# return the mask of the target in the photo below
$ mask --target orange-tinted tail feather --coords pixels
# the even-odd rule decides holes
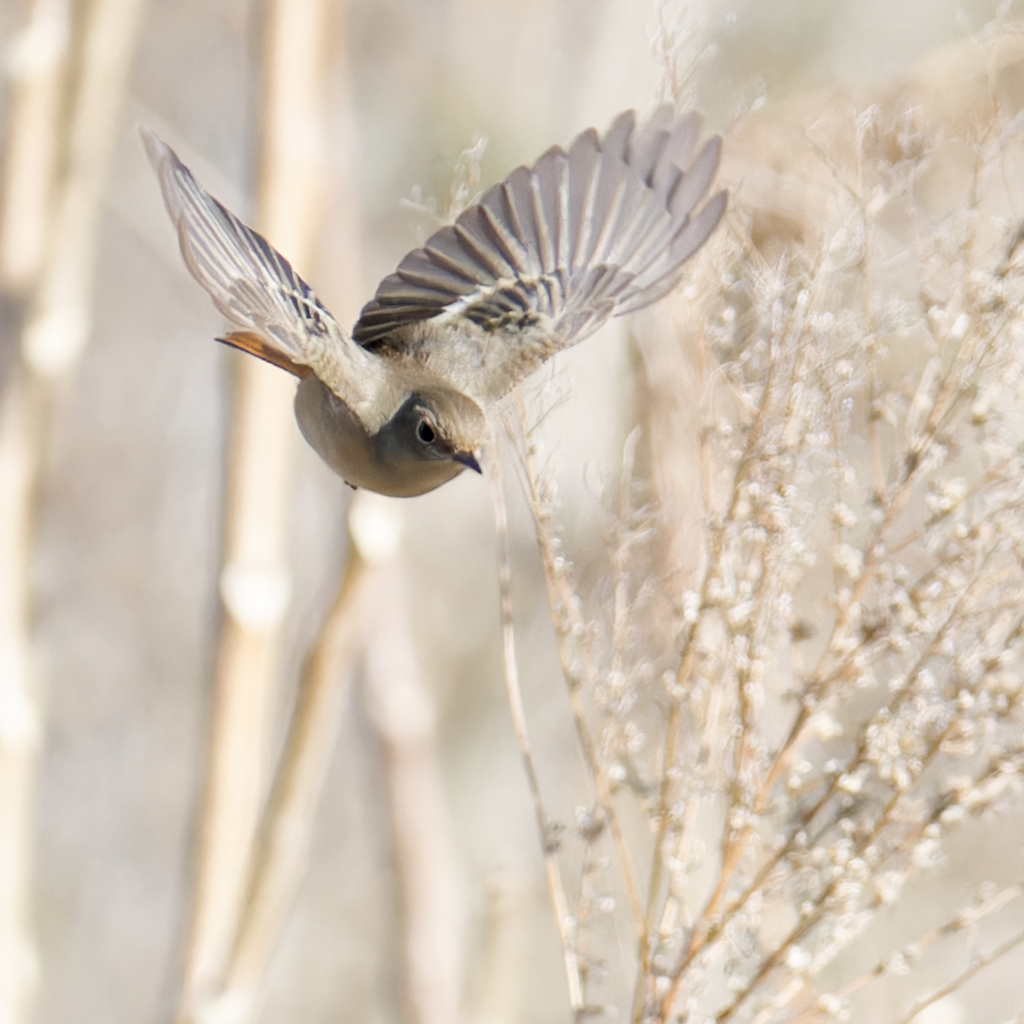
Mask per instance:
[[[252,332],[241,331],[231,333],[216,340],[257,357],[300,378],[304,378],[310,375],[312,371],[309,367],[295,362],[261,336]]]

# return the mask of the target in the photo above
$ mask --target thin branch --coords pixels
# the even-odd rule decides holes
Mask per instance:
[[[724,548],[727,529],[734,519],[741,494],[741,485],[754,462],[774,386],[774,363],[772,363],[762,390],[761,399],[753,422],[747,433],[743,454],[736,468],[728,505],[720,520],[712,528],[707,562],[702,578],[694,621],[690,625],[683,642],[681,659],[674,678],[677,691],[681,690],[690,678],[696,654],[695,640],[700,628],[702,615],[710,606],[710,587],[717,572]],[[676,762],[676,751],[682,726],[683,706],[678,696],[673,696],[663,746],[661,784],[657,801],[657,827],[648,886],[648,899],[645,917],[646,927],[640,949],[640,967],[633,1005],[633,1021],[641,1018],[646,998],[644,993],[652,966],[652,950],[650,936],[653,930],[663,879],[665,845],[671,820],[670,809],[674,777],[670,769]]]
[[[557,857],[558,844],[553,832],[552,824],[544,808],[540,787],[531,752],[516,660],[514,625],[511,587],[512,581],[511,555],[506,504],[502,483],[496,438],[498,433],[492,427],[491,459],[489,469],[498,546],[504,679],[513,728],[531,795],[541,844],[547,881],[561,943],[570,1004],[575,1015],[580,1016],[584,1010],[582,982],[572,923]]]
[[[962,931],[969,925],[974,926],[983,919],[993,915],[1024,894],[1024,888],[1019,884],[1005,888],[991,898],[935,928],[925,935],[904,947],[902,951],[889,954],[873,968],[829,994],[838,999],[846,999],[870,983],[890,973],[892,963],[901,956],[907,959],[919,960],[921,952],[934,946],[944,938]],[[790,1024],[807,1024],[817,1012],[817,1005],[812,1005],[788,1020]],[[919,1006],[914,1013],[920,1012],[923,1006]]]
[[[705,913],[701,919],[702,928],[695,928],[686,954],[673,973],[673,982],[663,1003],[666,1017],[677,998],[686,970],[694,961],[701,951],[717,940],[729,923],[755,893],[759,892],[767,879],[794,850],[796,836],[806,829],[825,806],[840,790],[840,778],[853,772],[863,762],[867,752],[867,730],[865,726],[853,756],[847,763],[843,773],[837,773],[823,796],[801,815],[798,823],[790,829],[788,839],[760,868],[749,885],[713,920]],[[802,937],[820,918],[825,911],[828,896],[838,883],[841,877],[816,901],[817,912],[803,919],[784,940],[777,945],[776,953],[766,959],[752,981],[730,1006],[729,1013],[734,1012],[751,993],[755,987],[779,961],[783,952]],[[967,602],[974,588],[969,586],[960,592],[954,606],[919,657],[911,678],[939,648],[960,607]],[[895,792],[880,814],[875,826],[859,844],[863,848],[878,837],[902,794]],[[905,687],[887,707],[892,711],[912,696],[912,687]],[[931,747],[931,757],[938,752],[945,734],[941,734]]]
[[[570,699],[570,704],[584,763],[590,776],[597,800],[610,829],[638,937],[644,933],[644,917],[634,865],[604,768],[588,723],[582,695],[588,690],[592,692],[596,681],[591,670],[585,680],[574,667],[569,648],[571,638],[584,635],[585,626],[560,557],[555,550],[554,539],[549,526],[542,485],[536,462],[536,450],[531,440],[527,442],[525,456],[525,462],[536,531],[541,551],[552,621],[556,630],[560,663]],[[517,404],[520,431],[529,438],[525,410],[520,400]]]
[[[927,1007],[961,988],[969,980],[986,968],[1024,943],[1024,929],[987,954],[974,958],[968,968],[953,976],[947,984],[934,991],[930,996],[914,1004],[908,1013],[899,1019],[895,1024],[910,1024]]]

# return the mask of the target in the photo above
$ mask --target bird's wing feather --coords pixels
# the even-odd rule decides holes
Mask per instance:
[[[385,371],[380,359],[352,342],[287,260],[258,233],[247,226],[197,184],[193,176],[171,148],[150,131],[141,132],[150,160],[158,175],[167,208],[177,228],[181,252],[191,273],[210,295],[218,309],[241,330],[223,339],[232,344],[258,334],[265,344],[248,343],[237,346],[299,374],[308,366],[352,407],[372,406],[373,394]]]
[[[632,111],[620,115],[602,138],[592,128],[578,136],[568,149],[551,148],[530,168],[520,167],[400,263],[364,309],[352,335],[363,346],[402,353],[453,370],[456,384],[483,401],[501,396],[555,351],[577,344],[612,316],[642,308],[667,293],[679,280],[684,262],[706,241],[724,212],[726,196],[722,191],[703,204],[718,165],[721,140],[712,138],[692,157],[702,122],[696,113],[678,116],[665,106],[642,123]]]

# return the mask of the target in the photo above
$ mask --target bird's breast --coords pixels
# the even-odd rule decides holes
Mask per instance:
[[[357,417],[318,377],[312,375],[300,381],[295,398],[295,413],[301,431],[305,439],[333,470],[354,487],[371,487],[375,476],[374,455],[367,432]]]

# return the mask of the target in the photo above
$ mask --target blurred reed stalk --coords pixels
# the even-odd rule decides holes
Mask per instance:
[[[45,256],[60,137],[62,88],[70,33],[69,0],[34,0],[27,23],[15,41],[7,62],[13,85],[6,135],[2,190],[0,194],[0,284],[6,292],[25,293],[37,279]]]
[[[35,773],[41,735],[41,711],[38,690],[32,671],[30,567],[33,519],[39,463],[39,431],[28,386],[17,371],[0,396],[0,1020],[7,1024],[27,1022],[38,976],[31,915]]]
[[[336,600],[304,665],[294,709],[267,808],[262,816],[247,877],[245,897],[240,908],[221,988],[206,1006],[228,1007],[232,1020],[247,1020],[258,1004],[261,986],[306,869],[319,800],[333,753],[353,664],[363,645],[368,623],[381,605],[381,575],[393,559],[400,538],[400,525],[394,516],[367,514],[363,503],[354,501],[350,513],[351,547]]]
[[[449,871],[443,836],[431,714],[411,713],[411,705],[429,708],[412,656],[402,588],[391,565],[400,543],[401,521],[395,504],[358,493],[351,503],[349,554],[335,602],[305,662],[293,712],[265,807],[262,803],[269,760],[269,714],[276,706],[278,635],[287,600],[286,505],[288,490],[287,451],[295,431],[291,405],[295,382],[281,372],[246,357],[239,361],[228,490],[225,563],[221,586],[226,613],[215,685],[215,710],[193,920],[179,1020],[247,1021],[256,1013],[266,974],[306,869],[320,796],[332,756],[353,663],[369,637],[373,718],[388,750],[394,827],[406,916],[407,1001],[415,1021],[440,1024],[455,1019],[461,987],[454,899],[438,899],[437,879]],[[310,261],[320,224],[324,172],[322,99],[328,5],[322,0],[280,1],[269,8],[265,33],[265,81],[259,224],[270,240],[301,267]],[[362,275],[357,210],[347,147],[332,178],[341,209],[342,244],[334,249],[342,278],[335,292],[346,315],[354,305]],[[344,10],[336,9],[329,24],[347,88]],[[346,121],[352,122],[347,90],[338,102]],[[387,630],[369,628],[375,620]]]
[[[83,6],[80,35],[71,41],[69,6],[61,0],[37,0],[14,49],[14,76],[0,203],[0,288],[26,299],[19,359],[10,371],[0,398],[0,1021],[17,1024],[28,1020],[38,972],[31,922],[33,801],[35,769],[43,728],[38,684],[33,672],[31,552],[38,491],[44,470],[50,411],[87,342],[92,325],[92,288],[100,207],[140,21],[142,0],[96,0]],[[70,45],[77,52],[77,75],[62,111],[62,85]],[[64,172],[57,180],[57,154],[63,149]]]
[[[279,654],[281,630],[289,601],[290,579],[287,550],[292,450],[295,431],[292,409],[294,382],[287,374],[250,357],[237,357],[225,502],[224,557],[220,586],[224,612],[216,664],[209,758],[196,869],[194,898],[179,1011],[181,1020],[199,1020],[208,1001],[220,1001],[245,902],[254,841],[270,773],[271,727],[280,687]],[[263,89],[260,131],[257,226],[301,271],[312,262],[323,203],[324,175],[323,76],[327,0],[274,0],[266,5],[263,33]]]
[[[393,562],[382,582],[382,593],[369,626],[365,669],[368,712],[382,743],[401,906],[404,953],[403,983],[408,1024],[453,1024],[460,1019],[462,991],[461,914],[438,755],[433,698],[422,677],[413,644],[405,572],[401,562]],[[376,499],[377,515],[400,516],[393,499]]]

